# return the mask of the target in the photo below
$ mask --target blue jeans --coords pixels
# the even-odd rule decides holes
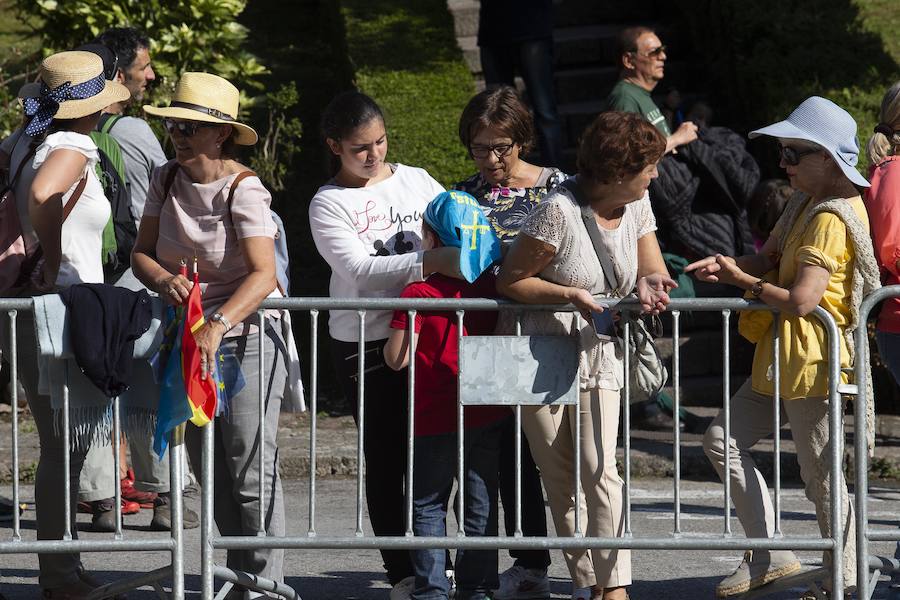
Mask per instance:
[[[900,383],[900,334],[876,330],[876,340],[879,353],[884,363],[893,376],[896,382]]]
[[[514,76],[517,68],[522,77],[533,111],[542,166],[559,167],[562,159],[562,131],[558,113],[554,87],[553,62],[553,40],[549,38],[522,42],[518,44],[506,44],[494,46],[482,46],[479,51],[485,81],[488,86],[503,84],[515,87]]]
[[[416,537],[442,537],[446,535],[447,507],[457,469],[457,433],[446,434],[415,437],[414,445],[413,507],[414,511],[413,529]],[[503,421],[479,428],[467,429],[464,434],[465,499],[463,524],[466,535],[471,537],[496,536],[498,531],[497,474]],[[458,600],[484,600],[498,585],[498,550],[461,550],[457,551],[455,574]],[[445,549],[423,549],[410,551],[415,574],[414,600],[448,599],[449,582],[445,574]]]

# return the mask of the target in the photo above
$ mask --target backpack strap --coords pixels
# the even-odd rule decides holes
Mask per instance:
[[[98,126],[98,130],[103,133],[109,134],[110,131],[119,120],[121,119],[122,115],[118,115],[109,113],[104,113],[101,117]]]
[[[245,170],[237,175],[231,184],[226,204],[229,212],[229,218],[231,218],[231,208],[235,191],[240,182],[246,178],[252,176],[258,176],[253,170]],[[282,296],[287,297],[287,292],[283,288],[276,276],[276,287],[282,295]],[[278,232],[276,230],[276,237],[278,236]]]

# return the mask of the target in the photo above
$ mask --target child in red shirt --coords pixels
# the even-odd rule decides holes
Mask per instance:
[[[446,536],[446,508],[457,471],[458,323],[455,311],[446,311],[417,311],[415,319],[415,371],[413,502],[413,530],[416,536]],[[500,257],[500,243],[474,198],[463,192],[453,191],[439,194],[426,209],[422,224],[423,249],[449,244],[460,248],[460,269],[466,281],[435,274],[424,281],[411,284],[400,295],[404,298],[475,298],[496,296],[494,274],[487,268]],[[464,414],[465,532],[467,536],[497,536],[497,487],[500,436],[504,419],[509,418],[508,407],[465,407]],[[497,585],[497,550],[461,550],[457,552],[456,569],[457,597],[466,600],[484,600]],[[445,575],[445,551],[436,549],[411,550],[415,576],[412,599],[449,598],[449,582]],[[409,357],[408,312],[397,310],[391,323],[393,331],[384,348],[385,361],[390,367],[398,370],[408,365]],[[490,335],[496,324],[496,313],[492,311],[474,311],[464,314],[463,335]]]

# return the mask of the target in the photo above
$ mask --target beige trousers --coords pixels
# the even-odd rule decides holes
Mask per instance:
[[[760,538],[774,536],[774,510],[765,480],[756,465],[750,451],[757,442],[773,433],[773,398],[753,391],[748,379],[731,399],[731,437],[729,444],[732,498],[738,518],[747,536]],[[781,422],[789,422],[807,498],[814,503],[820,531],[823,537],[831,536],[831,513],[829,432],[829,407],[827,398],[812,397],[783,401],[781,405]],[[848,587],[856,584],[855,522],[843,471],[839,487],[841,495],[844,544],[843,549],[843,578]],[[720,411],[704,436],[704,450],[720,477],[724,479],[725,459],[724,411]],[[831,569],[831,553],[826,551],[822,561],[825,567]]]
[[[585,535],[593,537],[621,537],[624,530],[623,496],[624,484],[617,471],[615,452],[619,428],[620,394],[616,391],[594,389],[581,392],[579,406],[559,406],[523,407],[522,424],[546,490],[557,534],[565,538],[575,534],[575,444],[579,444],[581,455],[581,484],[583,492],[580,521]],[[579,588],[596,585],[605,588],[631,585],[631,554],[629,550],[590,549],[563,551],[575,586]],[[581,439],[575,438],[576,410],[580,411]]]

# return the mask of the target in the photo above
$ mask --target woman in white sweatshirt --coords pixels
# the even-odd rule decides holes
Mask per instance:
[[[335,96],[322,115],[322,134],[334,159],[336,175],[319,189],[309,205],[310,226],[318,251],[331,267],[330,297],[341,298],[398,297],[405,286],[438,272],[459,278],[458,248],[444,247],[425,251],[421,249],[421,218],[427,204],[445,189],[422,169],[386,162],[387,138],[382,112],[373,99],[354,90]],[[381,352],[390,332],[391,311],[366,311],[364,341],[365,368],[364,372],[366,491],[370,519],[376,536],[403,536],[405,531],[404,480],[406,469],[408,374],[387,369]],[[333,358],[338,377],[348,401],[358,410],[357,383],[358,379],[359,321],[357,311],[330,311],[329,328]],[[381,550],[388,578],[396,589],[391,598],[402,597],[413,573],[408,550]]]

